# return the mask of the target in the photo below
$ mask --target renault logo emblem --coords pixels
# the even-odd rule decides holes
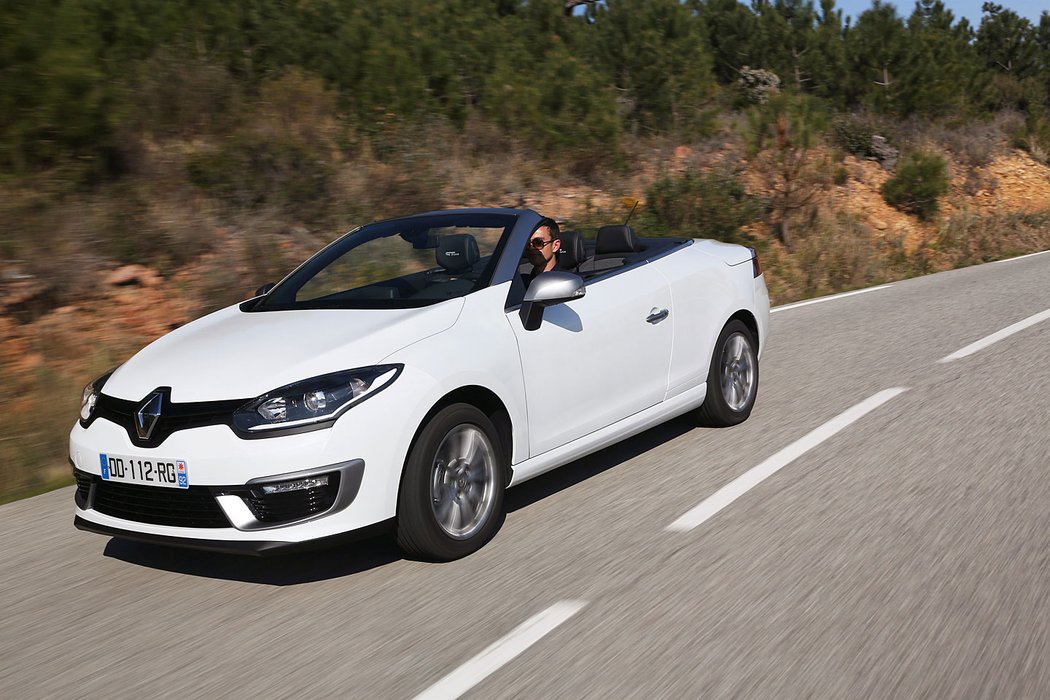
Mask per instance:
[[[135,425],[138,437],[143,440],[149,439],[157,423],[162,411],[163,395],[159,392],[154,392],[143,404],[138,411],[135,417]]]

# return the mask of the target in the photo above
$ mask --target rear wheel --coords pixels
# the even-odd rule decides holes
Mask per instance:
[[[483,546],[495,533],[501,524],[503,499],[506,483],[504,459],[495,427],[485,414],[470,404],[455,404],[439,411],[420,432],[407,459],[398,502],[397,542],[408,555],[430,560],[447,561],[466,556]]]
[[[715,427],[725,427],[739,424],[749,417],[757,395],[759,372],[755,340],[750,329],[739,320],[732,320],[723,329],[715,346],[708,373],[706,398],[702,406],[696,410],[695,417],[700,424]]]

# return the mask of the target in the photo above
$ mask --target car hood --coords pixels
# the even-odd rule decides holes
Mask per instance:
[[[131,358],[109,378],[102,392],[121,399],[140,400],[158,387],[171,387],[171,401],[186,402],[253,398],[281,386],[318,375],[375,364],[401,348],[452,327],[464,306],[461,297],[423,308],[401,309],[333,310],[310,310],[243,312],[237,305],[205,316],[158,339]]]

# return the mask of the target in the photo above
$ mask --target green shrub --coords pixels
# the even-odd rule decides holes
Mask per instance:
[[[1044,164],[1050,162],[1050,117],[1043,110],[1034,110],[1026,116],[1024,125],[1014,136],[1015,145],[1027,151],[1033,159]]]
[[[722,170],[708,173],[689,173],[679,176],[666,176],[659,179],[648,189],[646,196],[648,217],[657,229],[664,229],[673,234],[696,236],[731,241],[738,239],[738,228],[755,220],[759,214],[760,207],[756,198],[748,193],[736,172]]]
[[[873,137],[875,133],[875,128],[868,120],[854,116],[847,116],[836,119],[833,124],[833,131],[836,142],[846,151],[858,157],[864,158],[875,155],[873,149]]]
[[[324,155],[294,135],[281,138],[266,138],[252,134],[241,134],[230,139],[216,150],[199,154],[191,158],[187,165],[188,177],[192,183],[237,209],[248,210],[271,206],[311,221],[324,213],[332,197],[333,168]]]
[[[948,192],[949,182],[946,160],[941,156],[933,153],[915,152],[910,155],[901,163],[896,174],[884,183],[881,189],[882,196],[887,203],[905,212],[917,215],[920,219],[927,220],[937,212],[939,205],[938,199]]]

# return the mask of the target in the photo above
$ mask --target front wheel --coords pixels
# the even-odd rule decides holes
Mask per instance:
[[[741,423],[750,416],[757,394],[759,371],[755,341],[751,330],[739,320],[731,320],[723,329],[716,343],[709,369],[705,401],[696,411],[695,417],[700,424],[715,427],[727,427]]]
[[[398,503],[397,543],[408,555],[429,560],[448,561],[468,555],[483,546],[495,533],[501,522],[506,476],[502,451],[495,428],[487,416],[475,407],[467,404],[455,404],[439,411],[426,425],[417,437],[406,462]]]

